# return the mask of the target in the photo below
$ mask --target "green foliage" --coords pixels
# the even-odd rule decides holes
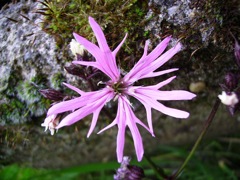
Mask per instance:
[[[21,167],[15,164],[3,168],[0,172],[0,176],[2,180],[23,180],[27,179],[36,180],[68,180],[85,179],[92,180],[96,179],[101,180],[109,180],[113,179],[114,170],[118,168],[120,164],[113,162],[109,162],[111,163],[101,163],[89,164],[81,166],[74,167],[63,169],[57,170],[35,169],[36,168]]]
[[[178,179],[181,180],[191,179],[198,180],[216,180],[214,179],[223,180],[237,180],[240,176],[238,171],[239,167],[240,157],[238,153],[239,149],[238,143],[230,147],[228,142],[226,143],[217,141],[213,141],[197,151]],[[113,179],[113,175],[119,166],[119,164],[115,162],[109,162],[107,163],[96,163],[88,164],[56,170],[50,169],[39,169],[20,166],[15,164],[3,167],[0,170],[0,176],[2,180],[21,180],[25,179],[38,180],[42,179],[47,180],[63,179],[72,180],[80,179],[97,180],[108,180]],[[152,154],[151,158],[157,166],[163,168],[165,174],[170,176],[181,164],[188,154],[187,148],[181,147],[181,148],[163,145],[156,147],[154,155]],[[143,180],[149,180],[156,179],[156,175],[146,159],[144,158],[141,162],[131,161],[131,165],[136,165],[143,168],[145,173],[146,178]]]

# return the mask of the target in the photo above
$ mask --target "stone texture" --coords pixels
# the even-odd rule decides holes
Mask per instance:
[[[53,38],[41,30],[41,18],[40,14],[35,13],[40,4],[31,0],[21,0],[19,3],[10,4],[0,11],[0,37],[1,41],[0,46],[0,90],[1,100],[0,115],[1,117],[0,124],[25,122],[32,117],[38,117],[44,115],[46,108],[42,98],[38,92],[38,89],[45,86],[59,88],[59,84],[51,83],[54,78],[60,73],[64,75],[63,66],[65,65],[62,61],[58,61],[60,54],[56,48],[55,42]],[[12,105],[13,109],[7,107]],[[7,108],[9,112],[5,112]]]

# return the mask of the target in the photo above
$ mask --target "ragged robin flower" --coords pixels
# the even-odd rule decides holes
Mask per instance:
[[[127,33],[121,43],[117,46],[115,50],[111,51],[101,28],[92,17],[89,17],[89,22],[98,42],[98,46],[89,41],[83,37],[75,33],[73,34],[77,42],[84,46],[84,47],[95,59],[95,61],[73,61],[73,63],[85,66],[91,66],[100,70],[109,77],[109,81],[104,83],[106,86],[102,89],[95,91],[85,92],[69,84],[63,83],[69,88],[78,93],[80,97],[58,103],[52,106],[48,111],[46,120],[50,116],[66,112],[70,113],[63,118],[55,128],[56,130],[65,126],[69,126],[81,120],[88,115],[93,114],[91,125],[87,137],[92,133],[96,125],[99,114],[105,105],[112,100],[117,101],[118,105],[117,113],[115,119],[106,127],[97,133],[100,133],[116,125],[118,126],[117,143],[117,147],[116,149],[118,162],[122,162],[124,148],[126,127],[128,127],[132,135],[138,161],[141,161],[144,153],[142,138],[138,129],[137,124],[142,126],[154,136],[151,110],[154,109],[164,114],[177,118],[187,118],[190,114],[184,111],[164,106],[164,105],[158,101],[179,100],[190,100],[196,96],[188,91],[181,90],[163,91],[159,89],[171,82],[176,76],[167,79],[155,85],[147,86],[134,86],[135,82],[142,79],[155,77],[178,70],[177,68],[160,71],[155,71],[181,50],[181,44],[179,43],[164,53],[164,51],[172,37],[165,38],[151,53],[147,54],[149,41],[146,41],[143,54],[139,61],[135,65],[124,77],[121,76],[121,72],[116,62],[116,55],[123,44],[127,36]],[[147,119],[148,127],[135,115],[129,98],[131,96],[135,98],[142,103],[146,110]]]

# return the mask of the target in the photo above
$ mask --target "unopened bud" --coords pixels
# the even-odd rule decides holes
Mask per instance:
[[[46,98],[54,101],[62,101],[65,97],[66,96],[62,93],[56,90],[52,89],[43,89],[38,91],[42,94],[40,95],[42,95]]]
[[[137,166],[128,165],[127,167],[129,171],[128,172],[125,177],[127,180],[140,180],[145,177],[145,175],[143,169]]]
[[[72,39],[70,43],[70,49],[73,54],[73,56],[74,54],[76,58],[78,53],[80,55],[83,56],[84,54],[85,49],[84,46],[79,43],[74,39]]]
[[[84,75],[84,73],[82,69],[78,66],[74,64],[69,65],[71,66],[65,67],[65,68],[67,72],[73,75],[80,76],[78,77],[83,77]]]
[[[124,159],[123,160],[121,164],[121,167],[117,170],[117,174],[114,175],[114,180],[140,180],[145,177],[143,169],[137,166],[129,165],[130,161],[130,158],[126,156],[122,158]]]
[[[225,80],[225,85],[228,91],[232,91],[237,87],[238,83],[238,77],[233,73],[230,72],[226,74],[224,78]]]

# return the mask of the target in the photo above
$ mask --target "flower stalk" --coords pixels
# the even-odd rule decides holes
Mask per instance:
[[[177,172],[173,174],[170,178],[167,179],[169,180],[173,180],[177,178],[182,172],[194,154],[200,143],[206,133],[212,122],[215,116],[217,111],[220,104],[220,100],[217,98],[213,107],[210,113],[201,133],[195,143],[187,157],[181,166],[177,171]]]

